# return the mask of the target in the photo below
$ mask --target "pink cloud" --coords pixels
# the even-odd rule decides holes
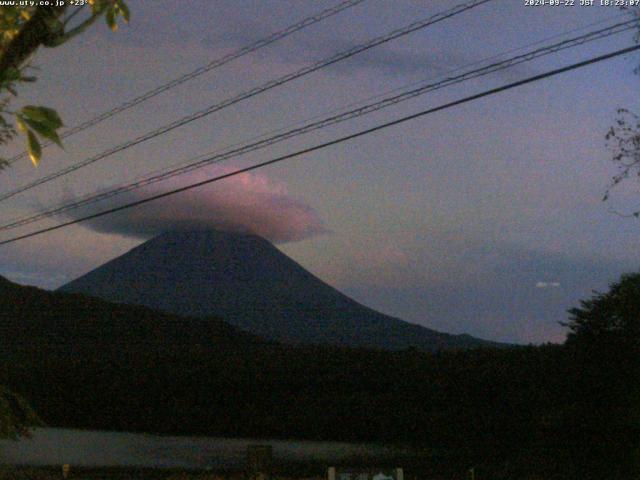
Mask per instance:
[[[176,231],[213,229],[256,234],[276,243],[298,241],[327,232],[316,211],[305,203],[289,195],[284,185],[261,174],[246,173],[224,180],[102,217],[85,223],[92,230],[105,233],[113,233],[138,238],[149,238],[165,231]],[[94,212],[142,199],[181,186],[197,182],[232,171],[231,167],[212,167],[164,182],[146,187],[114,198],[108,206],[102,203],[94,207]],[[87,210],[73,215],[82,216],[87,215]]]

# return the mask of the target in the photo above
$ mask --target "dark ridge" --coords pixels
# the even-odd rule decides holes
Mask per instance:
[[[2,338],[9,339],[14,343],[32,343],[40,341],[53,344],[99,345],[103,344],[115,347],[129,345],[146,344],[164,346],[179,344],[189,345],[193,344],[214,346],[218,344],[255,342],[263,340],[240,330],[214,317],[203,319],[182,317],[155,311],[146,307],[111,303],[81,294],[49,292],[35,287],[20,286],[0,276],[0,330]]]

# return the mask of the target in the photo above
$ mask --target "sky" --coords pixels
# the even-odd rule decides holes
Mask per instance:
[[[637,94],[640,78],[632,72],[640,55],[630,54],[449,109],[113,216],[0,246],[0,274],[19,283],[55,289],[166,229],[210,227],[253,232],[269,238],[284,252],[320,278],[367,306],[410,322],[449,333],[465,333],[492,340],[520,343],[563,342],[568,309],[640,265],[637,244],[640,221],[620,215],[640,207],[640,192],[632,179],[616,189],[608,202],[601,201],[616,168],[604,138],[620,106],[640,112]],[[0,216],[2,223],[187,162],[198,155],[220,151],[284,128],[289,129],[419,82],[438,80],[452,70],[485,64],[490,57],[507,58],[517,48],[545,45],[626,19],[617,8],[600,6],[526,6],[521,0],[494,0],[486,4],[283,85],[4,201]],[[101,23],[58,49],[41,49],[32,61],[39,81],[21,88],[17,104],[43,104],[56,109],[70,127],[336,3],[322,0],[188,0],[129,0],[132,21],[114,33]],[[24,159],[0,174],[0,191],[9,191],[199,110],[376,37],[454,6],[456,1],[369,0],[175,88],[64,141],[65,148],[48,147],[38,169]],[[31,231],[282,155],[508,83],[633,44],[633,32],[627,32],[428,94],[366,116],[318,131],[67,214],[1,233],[0,240]],[[21,140],[4,148],[7,157],[20,151]]]

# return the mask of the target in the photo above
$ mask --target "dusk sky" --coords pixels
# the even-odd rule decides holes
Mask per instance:
[[[640,208],[640,194],[633,179],[616,191],[608,202],[600,201],[616,169],[603,137],[615,120],[618,106],[637,111],[640,55],[633,53],[459,106],[88,224],[81,224],[0,247],[0,273],[18,283],[56,288],[166,229],[211,227],[254,232],[273,240],[279,248],[317,276],[367,306],[414,323],[450,333],[467,333],[486,339],[522,343],[563,342],[566,310],[627,272],[640,269],[639,220],[616,215]],[[599,6],[525,6],[524,0],[495,0],[449,19],[385,44],[257,96],[4,201],[1,223],[186,162],[202,154],[223,150],[277,130],[293,128],[415,84],[434,81],[471,64],[499,54],[504,58],[565,39],[627,19],[618,8]],[[20,89],[20,102],[55,107],[70,127],[338,2],[321,0],[129,0],[132,21],[114,33],[101,24],[60,48],[40,51],[34,60],[39,81]],[[9,191],[218,102],[412,22],[453,7],[458,1],[369,0],[177,87],[64,141],[65,150],[49,146],[38,169],[24,159],[0,174],[0,192]],[[259,162],[558,67],[632,45],[634,32],[626,32],[404,102],[376,113],[315,132],[92,206],[95,211]],[[2,240],[80,216],[90,210],[82,210],[1,233]],[[6,157],[21,151],[22,138],[6,150]]]

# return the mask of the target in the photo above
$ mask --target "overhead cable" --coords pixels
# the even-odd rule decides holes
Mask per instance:
[[[144,93],[65,131],[59,136],[63,139],[85,130],[158,95],[174,88],[203,74],[220,67],[232,61],[278,41],[296,32],[363,2],[367,0],[346,0],[332,7],[319,12],[268,36],[217,59],[209,63]],[[12,164],[28,155],[25,151],[7,160],[8,164]],[[43,148],[52,145],[52,141],[47,141],[42,146]]]
[[[150,176],[128,184],[89,195],[81,199],[0,225],[0,231],[12,229],[55,215],[63,213],[85,206],[131,191],[187,173],[211,164],[217,163],[261,149],[294,137],[372,113],[430,92],[493,73],[554,53],[617,34],[636,28],[639,20],[630,20],[566,40],[472,70],[403,92],[376,102],[365,105],[255,142],[212,155],[199,155],[200,160]]]
[[[16,195],[63,176],[67,175],[112,155],[167,133],[173,130],[269,90],[358,54],[382,44],[406,35],[462,13],[493,0],[473,0],[466,3],[460,4],[450,9],[413,23],[365,43],[339,53],[294,72],[273,80],[228,99],[154,130],[93,156],[6,193],[0,195],[0,201],[6,200]]]
[[[5,245],[83,222],[128,209],[177,194],[274,164],[313,152],[357,138],[434,113],[505,91],[590,65],[640,50],[640,45],[635,45],[606,54],[536,75],[451,102],[410,115],[405,116],[361,131],[303,149],[243,168],[161,193],[142,199],[66,222],[1,241],[0,245]]]

